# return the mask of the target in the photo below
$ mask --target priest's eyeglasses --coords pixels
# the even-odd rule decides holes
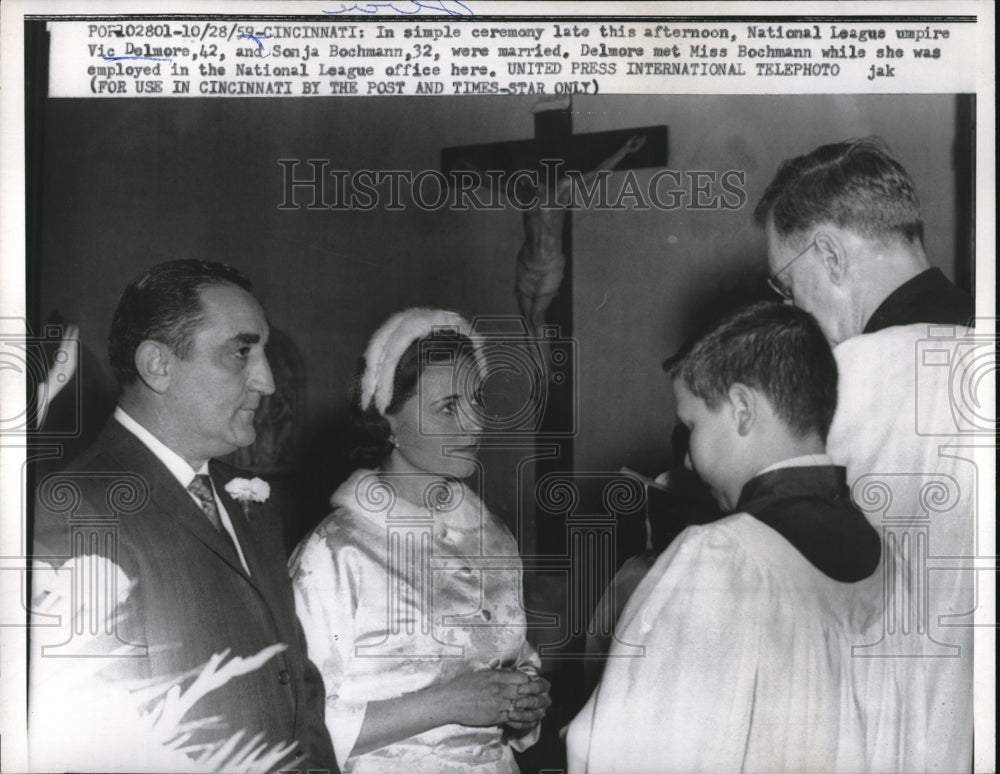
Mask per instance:
[[[803,250],[790,260],[783,265],[780,269],[769,276],[767,282],[771,289],[786,301],[793,301],[793,294],[791,289],[780,277],[793,263],[812,249],[816,244],[815,237]]]

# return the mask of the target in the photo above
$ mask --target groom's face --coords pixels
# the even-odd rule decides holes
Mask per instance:
[[[264,313],[254,296],[234,285],[220,284],[201,289],[200,297],[204,316],[193,336],[192,346],[185,359],[174,358],[171,367],[170,383],[166,393],[180,442],[187,447],[180,453],[188,459],[201,460],[226,454],[252,443],[255,437],[254,414],[262,397],[274,392],[274,383],[264,349],[270,331]]]

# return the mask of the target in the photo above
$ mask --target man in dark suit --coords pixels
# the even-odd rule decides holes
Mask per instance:
[[[120,610],[116,636],[129,656],[111,659],[105,674],[117,679],[178,680],[184,689],[214,653],[247,658],[279,643],[285,647],[256,669],[235,677],[200,700],[183,720],[219,717],[224,727],[199,729],[188,744],[210,743],[245,730],[245,740],[258,733],[268,745],[297,742],[297,748],[283,763],[304,754],[299,770],[338,770],[324,721],[324,691],[319,673],[308,660],[287,574],[280,519],[273,502],[237,503],[225,487],[241,473],[213,459],[254,442],[254,410],[275,387],[264,350],[269,333],[266,317],[243,274],[223,264],[184,260],[159,264],[126,288],[114,316],[109,344],[110,361],[123,390],[115,414],[93,445],[67,470],[42,481],[36,511],[35,558],[57,566],[75,554],[99,553],[117,563],[132,586]]]

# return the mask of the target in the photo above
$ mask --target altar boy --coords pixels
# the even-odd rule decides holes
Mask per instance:
[[[664,552],[631,598],[619,622],[617,641],[645,646],[643,657],[621,658],[613,645],[601,683],[570,726],[567,738],[570,772],[608,773],[761,771],[792,772],[856,770],[863,765],[864,736],[850,664],[851,648],[875,616],[881,593],[875,572],[880,556],[879,535],[850,501],[843,468],[834,466],[824,449],[837,398],[837,368],[831,350],[814,318],[793,306],[761,303],[736,313],[709,332],[671,370],[678,417],[691,431],[688,462],[733,514],[714,523],[689,527]]]

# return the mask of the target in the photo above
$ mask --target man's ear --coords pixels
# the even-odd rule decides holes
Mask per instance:
[[[824,228],[817,232],[815,238],[816,248],[825,269],[832,283],[838,285],[844,281],[847,268],[847,244],[843,236],[834,230]]]
[[[152,340],[145,340],[137,347],[134,357],[134,362],[140,378],[145,385],[158,394],[163,394],[169,385],[171,368],[169,367],[174,356],[166,344]]]
[[[728,389],[728,399],[739,436],[746,436],[757,422],[759,409],[757,395],[753,389],[742,383],[735,383]]]

